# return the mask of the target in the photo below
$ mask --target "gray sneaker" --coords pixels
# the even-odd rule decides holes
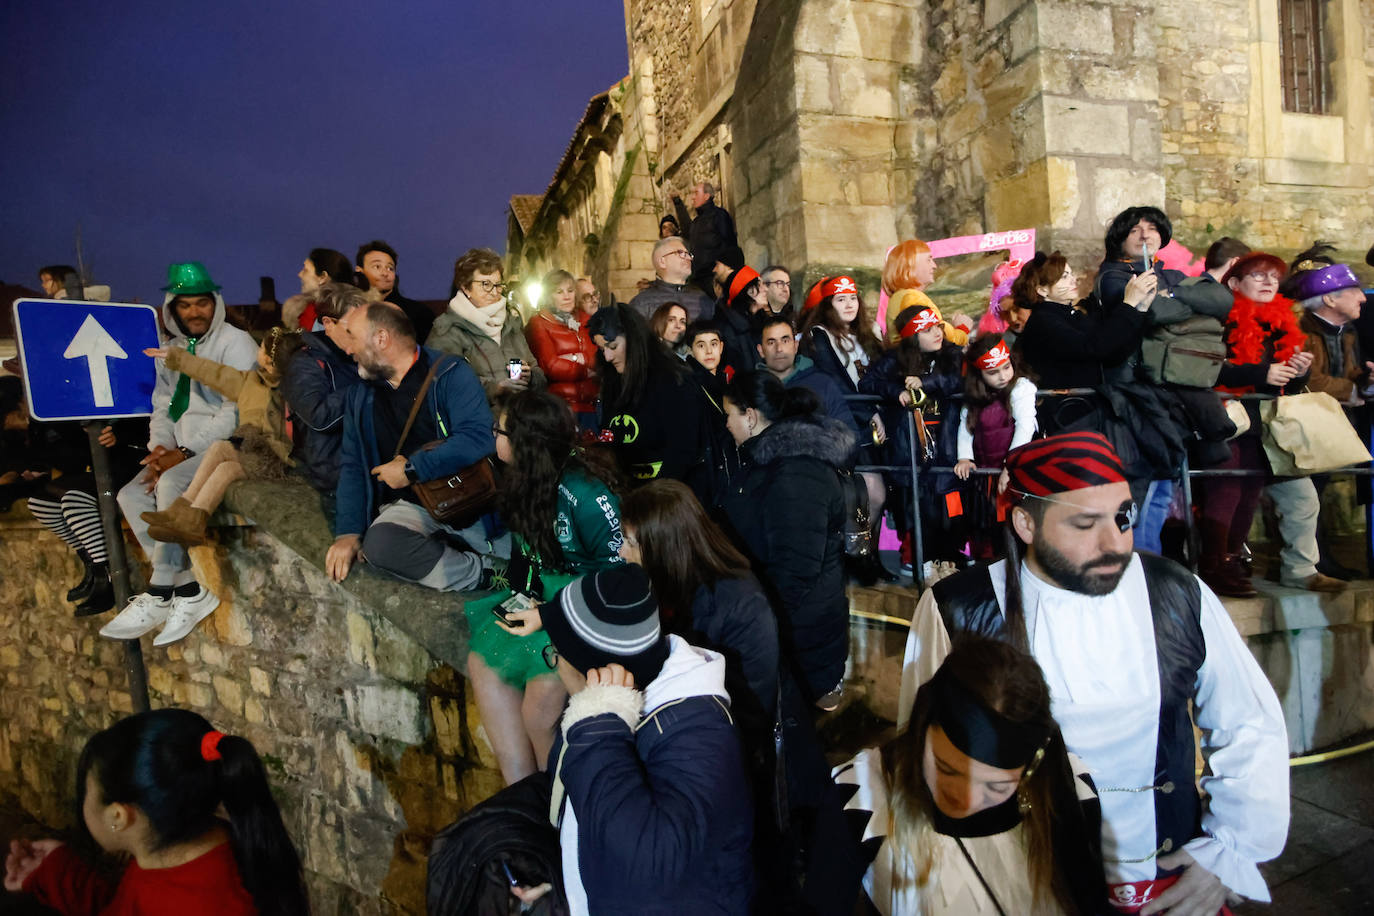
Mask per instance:
[[[114,639],[136,639],[165,622],[171,613],[173,606],[173,599],[160,597],[146,592],[133,597],[119,614],[99,630],[100,635]]]
[[[190,633],[197,624],[214,612],[221,602],[212,592],[202,586],[194,596],[175,596],[172,600],[172,609],[166,625],[153,641],[154,646],[164,646],[180,640]]]

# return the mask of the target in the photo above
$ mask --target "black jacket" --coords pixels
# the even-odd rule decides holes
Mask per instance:
[[[713,199],[708,199],[698,210],[688,230],[687,245],[693,256],[693,279],[704,289],[709,289],[712,272],[715,264],[724,250],[738,246],[735,224],[729,213],[716,205]]]
[[[726,579],[717,583],[714,589],[701,586],[694,597],[692,607],[692,632],[684,634],[692,644],[720,652],[726,658],[726,686],[731,696],[732,713],[739,724],[747,711],[771,726],[776,705],[778,686],[779,645],[776,620],[769,605],[768,598],[758,581],[751,575],[741,579]]]
[[[844,467],[854,444],[853,433],[841,422],[813,415],[779,420],[740,447],[745,464],[722,504],[727,519],[778,610],[784,662],[792,667],[808,699],[813,701],[838,686],[843,674],[848,648],[848,605],[843,564],[844,499],[836,469]]]
[[[1150,314],[1123,304],[1108,308],[1100,306],[1090,297],[1082,311],[1068,305],[1046,301],[1035,303],[1017,343],[1022,357],[1035,374],[1041,389],[1093,387],[1103,384],[1105,369],[1117,366],[1131,358],[1138,350]]]
[[[679,373],[651,374],[644,389],[632,406],[617,410],[603,403],[602,441],[610,444],[627,475],[640,482],[661,477],[681,480],[692,486],[700,499],[709,500],[709,487],[704,485],[707,469],[703,453],[708,437],[702,389],[685,369]]]
[[[355,363],[322,334],[304,332],[302,336],[303,347],[292,355],[281,383],[282,393],[292,416],[297,459],[304,474],[314,488],[323,492],[332,492],[337,485],[344,413],[348,389],[361,382]]]
[[[411,299],[400,294],[398,288],[394,288],[385,298],[385,301],[395,304],[409,317],[414,327],[417,343],[425,344],[436,317],[435,313],[424,303]]]

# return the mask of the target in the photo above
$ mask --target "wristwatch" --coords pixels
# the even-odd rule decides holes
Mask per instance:
[[[189,459],[195,456],[195,452],[184,446],[179,446],[178,450],[183,456],[184,459]]]
[[[411,483],[419,483],[419,476],[414,466],[408,458],[404,466],[404,474]]]

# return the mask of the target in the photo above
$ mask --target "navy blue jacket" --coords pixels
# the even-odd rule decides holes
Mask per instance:
[[[440,447],[422,451],[423,442],[409,443],[405,452],[421,480],[430,480],[465,467],[494,452],[493,418],[483,389],[474,372],[462,359],[424,348],[432,364],[443,361],[426,397],[425,410],[431,411],[444,440]],[[397,493],[374,480],[370,470],[392,457],[379,455],[373,421],[374,385],[356,385],[348,391],[342,434],[335,528],[338,536],[364,533],[382,503],[398,498]]]
[[[550,756],[576,817],[579,873],[592,915],[599,916],[716,916],[749,913],[753,891],[751,849],[753,812],[740,744],[725,701],[716,695],[693,695],[663,703],[643,717],[633,730],[620,716],[611,711],[566,724]]]
[[[306,332],[302,334],[303,347],[291,357],[281,384],[283,397],[291,412],[298,445],[295,456],[311,485],[322,492],[332,492],[338,484],[341,442],[348,391],[363,381],[358,374],[356,364],[319,334]]]

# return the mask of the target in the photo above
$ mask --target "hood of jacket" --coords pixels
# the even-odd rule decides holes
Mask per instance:
[[[742,448],[755,464],[766,465],[783,458],[792,457],[809,457],[818,459],[837,468],[846,467],[855,442],[855,434],[848,425],[831,417],[813,414],[780,420],[770,425],[758,435],[746,442]]]
[[[162,307],[162,315],[164,324],[169,336],[169,341],[184,345],[188,338],[176,318],[172,303],[176,296],[171,293],[166,293]],[[213,337],[226,320],[227,314],[227,307],[221,292],[216,291],[211,294],[215,302],[215,307],[210,328],[199,340],[203,341]]]
[[[669,654],[657,677],[643,688],[643,707],[645,719],[652,716],[655,711],[673,702],[691,697],[715,695],[729,702],[729,695],[725,687],[725,657],[713,651],[691,645],[679,635],[669,635]]]

